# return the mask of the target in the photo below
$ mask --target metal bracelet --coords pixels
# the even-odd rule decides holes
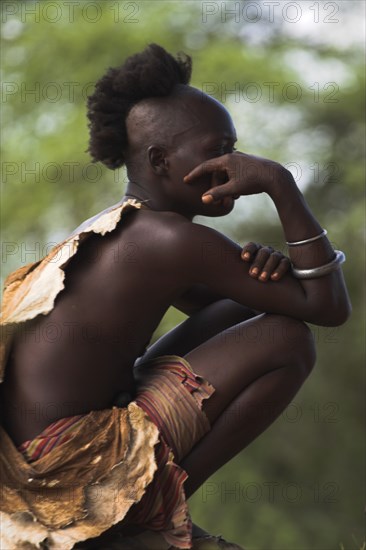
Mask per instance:
[[[299,279],[311,279],[321,277],[326,275],[338,269],[340,265],[346,260],[345,254],[339,250],[335,250],[335,258],[328,263],[318,267],[307,269],[297,269],[292,264],[292,272],[294,276]]]
[[[306,244],[317,240],[321,238],[326,235],[327,235],[327,230],[323,229],[323,230],[320,234],[315,236],[308,239],[303,240],[299,241],[291,242],[286,242],[286,243],[289,247],[294,246],[296,246]]]

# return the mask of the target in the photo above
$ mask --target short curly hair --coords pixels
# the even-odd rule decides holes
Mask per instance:
[[[126,119],[129,112],[134,105],[144,99],[155,97],[165,97],[171,95],[177,85],[189,85],[192,69],[191,57],[181,52],[175,58],[159,45],[152,43],[147,46],[145,50],[129,57],[122,66],[115,68],[109,68],[105,75],[97,82],[94,93],[88,97],[87,101],[90,137],[88,150],[94,162],[99,161],[111,169],[119,168],[125,164],[125,156],[128,146],[128,139],[126,125]]]

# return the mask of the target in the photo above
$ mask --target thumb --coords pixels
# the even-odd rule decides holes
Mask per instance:
[[[232,194],[225,183],[224,185],[216,186],[214,187],[209,190],[203,194],[201,198],[203,203],[209,204],[217,201],[229,196],[232,196]]]

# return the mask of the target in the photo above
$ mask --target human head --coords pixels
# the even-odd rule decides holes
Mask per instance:
[[[89,151],[95,161],[100,161],[113,170],[126,164],[128,179],[148,186],[158,181],[159,185],[154,185],[153,192],[170,197],[172,201],[170,208],[179,211],[179,205],[186,203],[187,208],[194,197],[182,179],[194,166],[218,154],[211,152],[203,153],[198,151],[210,132],[217,138],[217,130],[222,130],[229,140],[219,147],[230,147],[221,153],[229,152],[236,138],[231,119],[225,108],[217,101],[189,85],[192,67],[191,57],[181,53],[175,58],[156,44],[150,44],[145,50],[128,58],[120,68],[112,68],[97,82],[95,92],[88,99],[88,113],[90,133]],[[200,195],[210,187],[211,177],[206,177],[195,190],[196,207],[202,208]],[[206,215],[222,215],[227,212],[216,212],[212,206]],[[206,151],[214,151],[213,145]]]

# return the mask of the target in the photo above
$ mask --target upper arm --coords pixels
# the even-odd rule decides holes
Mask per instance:
[[[176,299],[172,305],[187,315],[191,315],[196,312],[209,305],[223,298],[222,296],[214,292],[207,287],[207,285],[201,284],[196,284],[184,292]]]
[[[263,283],[249,276],[250,265],[241,259],[241,248],[230,239],[210,228],[194,223],[181,226],[174,249],[172,261],[176,262],[193,284],[205,284],[211,292],[229,298],[255,310],[286,315],[309,322],[319,324],[317,312],[310,308],[305,292],[299,282],[291,273],[287,273],[280,281],[269,281]]]

